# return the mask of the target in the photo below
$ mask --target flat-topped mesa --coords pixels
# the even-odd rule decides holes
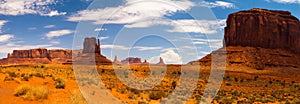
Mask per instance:
[[[141,63],[141,58],[137,58],[129,57],[130,58],[126,58],[126,59],[121,61],[121,63],[126,64],[141,64],[142,62]]]
[[[294,53],[300,54],[300,22],[296,17],[292,16],[290,12],[286,11],[270,10],[264,9],[255,8],[246,11],[242,11],[235,13],[229,15],[227,21],[227,25],[225,28],[225,36],[224,38],[226,46],[241,46],[258,47],[272,49],[282,49],[290,51]]]
[[[96,43],[96,38],[94,37],[90,37],[92,38],[85,38],[84,40],[83,49],[83,53],[95,53],[99,54],[97,53],[101,54],[100,44],[100,40],[98,38],[97,42],[99,43]]]

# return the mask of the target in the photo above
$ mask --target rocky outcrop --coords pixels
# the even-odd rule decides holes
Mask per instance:
[[[126,58],[126,59],[121,61],[121,63],[126,64],[141,64],[142,62],[141,63],[141,58],[137,58],[129,57],[130,58]]]
[[[155,65],[165,65],[164,61],[162,57],[160,57],[160,61]]]
[[[282,49],[290,51],[296,53],[300,54],[300,22],[296,17],[292,16],[290,12],[286,11],[269,10],[263,9],[254,8],[254,9],[239,12],[228,15],[227,25],[225,28],[225,36],[224,38],[226,46],[241,46],[258,47],[272,49]]]

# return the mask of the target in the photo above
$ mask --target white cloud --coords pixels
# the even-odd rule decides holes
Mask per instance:
[[[57,45],[55,44],[60,44],[60,41],[51,41],[50,44]]]
[[[13,36],[15,35],[8,34],[4,34],[6,35],[0,35],[0,43],[5,42],[15,37]],[[1,48],[1,50],[2,50],[2,49]]]
[[[177,53],[171,48],[166,50],[158,56],[150,58],[148,61],[151,63],[155,63],[154,64],[159,62],[159,58],[162,57],[165,62],[165,63],[170,64],[182,64],[182,60],[181,56]]]
[[[49,39],[53,38],[54,37],[58,37],[71,34],[74,32],[71,30],[63,29],[65,30],[60,30],[52,31],[48,32],[45,36]]]
[[[53,10],[49,5],[53,5],[57,4],[59,0],[3,0],[1,1],[0,2],[0,14],[5,15],[12,15],[14,16],[28,14],[38,14],[42,16],[54,16],[67,14],[64,12],[59,13],[57,10]]]
[[[99,37],[100,41],[102,40],[109,39],[109,37],[107,36],[105,37]]]
[[[0,33],[2,33],[2,27],[9,21],[5,20],[0,20]]]
[[[212,2],[202,1],[202,3],[201,1],[199,5],[203,7],[212,8],[218,7],[225,8],[236,8],[236,7],[233,3],[222,1],[218,1]]]
[[[64,12],[53,11],[49,11],[51,12],[44,14],[40,14],[43,16],[49,16],[50,17],[55,16],[66,15],[68,13]]]
[[[168,30],[168,32],[190,32],[206,34],[213,34],[217,33],[217,30],[223,29],[225,27],[226,23],[226,19],[221,19],[223,20],[178,20],[172,21],[173,23],[171,24],[175,27],[171,30]]]
[[[160,50],[164,47],[152,47],[140,46],[136,46],[133,48],[140,50],[138,51],[142,51],[155,50]]]
[[[125,24],[125,27],[129,28],[138,27],[146,27],[154,25],[153,23],[149,22],[144,22],[147,21],[160,20],[166,15],[171,15],[179,11],[186,11],[190,9],[195,5],[192,1],[186,0],[168,0],[160,1],[138,0],[126,0],[126,4],[122,6],[114,7],[109,7],[101,9],[86,10],[80,11],[78,13],[68,17],[68,21],[76,21],[74,22],[83,21],[94,21],[95,24]],[[112,13],[115,15],[107,15],[110,14]]]
[[[107,45],[102,45],[100,46],[102,50],[103,49],[110,49],[123,50],[128,50],[131,48],[120,45],[113,45],[105,44]]]
[[[299,3],[300,5],[300,0],[272,0],[272,1],[280,3]]]
[[[48,25],[44,26],[44,28],[54,28],[56,26],[54,25]]]
[[[107,29],[105,28],[97,28],[93,31],[99,32],[97,31],[107,31]]]

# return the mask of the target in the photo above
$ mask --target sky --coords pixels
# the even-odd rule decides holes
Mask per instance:
[[[222,47],[222,43],[227,16],[232,13],[253,8],[260,8],[289,11],[298,18],[300,18],[300,0],[221,0],[142,0],[0,0],[0,58],[4,58],[14,50],[23,50],[36,48],[59,49],[82,49],[82,45],[84,37],[96,37],[101,40],[101,44],[102,54],[113,61],[114,56],[118,56],[118,59],[122,60],[128,57],[139,57],[152,63],[157,63],[161,56],[167,64],[179,64],[197,60],[215,50]]]

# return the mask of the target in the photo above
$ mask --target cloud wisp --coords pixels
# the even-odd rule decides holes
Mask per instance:
[[[0,43],[9,41],[9,40],[14,38],[14,35],[8,34],[4,34],[6,35],[0,35]]]
[[[71,30],[63,29],[65,30],[57,30],[48,32],[45,36],[49,39],[52,39],[54,37],[58,37],[71,34],[74,32]]]
[[[236,8],[238,7],[233,4],[233,3],[222,1],[217,1],[211,2],[203,1],[199,3],[200,6],[209,8],[213,8],[220,7],[224,9],[227,8]]]

